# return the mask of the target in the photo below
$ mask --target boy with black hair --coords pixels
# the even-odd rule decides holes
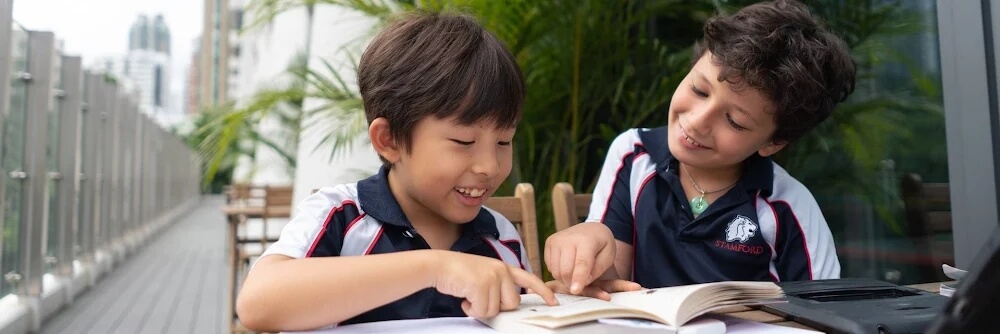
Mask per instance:
[[[556,280],[549,285],[556,290],[607,298],[607,292],[624,290],[607,284],[618,278],[639,283],[624,288],[673,286],[718,281],[777,281],[839,278],[840,268],[831,232],[813,196],[804,186],[768,158],[827,119],[837,103],[844,101],[855,87],[855,66],[843,41],[822,26],[801,3],[781,0],[750,5],[735,13],[711,18],[705,23],[703,40],[694,47],[694,64],[672,96],[667,127],[628,130],[613,140],[593,196],[588,221],[550,236],[545,245],[544,261]]]
[[[368,120],[370,141],[384,163],[378,174],[358,182],[324,188],[304,200],[276,243],[269,247],[247,276],[236,304],[240,320],[249,328],[268,331],[298,331],[333,325],[391,320],[457,316],[489,317],[520,305],[520,287],[529,288],[555,305],[554,293],[533,275],[517,230],[506,218],[482,205],[509,175],[512,167],[512,141],[524,100],[524,78],[514,58],[498,39],[469,17],[463,15],[414,13],[392,22],[374,38],[359,61],[358,82]]]

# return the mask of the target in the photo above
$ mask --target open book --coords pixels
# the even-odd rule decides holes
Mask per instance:
[[[532,294],[523,295],[519,309],[502,313],[493,318],[479,320],[485,324],[503,333],[553,333],[570,332],[599,333],[617,331],[597,321],[601,319],[618,318],[641,319],[655,322],[674,328],[682,326],[699,315],[728,306],[761,304],[782,302],[783,291],[773,282],[716,282],[710,283],[643,290],[639,291],[613,293],[610,302],[594,298],[568,295],[557,295],[560,306],[547,306],[540,296]]]

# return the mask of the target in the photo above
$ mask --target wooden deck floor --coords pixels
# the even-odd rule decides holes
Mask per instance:
[[[220,333],[225,331],[224,301],[226,284],[225,221],[219,209],[224,203],[221,197],[206,197],[206,200],[173,225],[164,229],[159,237],[150,238],[150,244],[138,251],[68,307],[43,324],[41,333]]]

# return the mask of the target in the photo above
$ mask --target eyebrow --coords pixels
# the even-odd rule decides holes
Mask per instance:
[[[750,112],[738,105],[733,103],[728,103],[729,106],[733,108],[737,111],[743,114],[748,118],[756,125],[760,125],[760,123],[754,118]],[[700,71],[696,69],[692,69],[692,72],[695,72],[703,81],[707,82],[711,85],[711,81],[707,79],[707,77]],[[736,94],[740,95],[737,91]]]

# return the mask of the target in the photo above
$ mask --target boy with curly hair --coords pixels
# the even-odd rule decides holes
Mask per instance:
[[[587,221],[555,234],[546,241],[544,261],[556,279],[549,286],[561,291],[607,298],[607,292],[628,289],[682,285],[718,281],[779,281],[839,278],[840,267],[830,229],[810,191],[769,158],[828,118],[836,105],[854,92],[855,65],[844,42],[825,28],[800,2],[780,0],[750,5],[733,14],[709,18],[704,27],[704,39],[695,46],[693,67],[672,95],[667,126],[653,129],[631,129],[618,136],[612,143],[594,193]],[[639,283],[625,286],[618,279]]]

